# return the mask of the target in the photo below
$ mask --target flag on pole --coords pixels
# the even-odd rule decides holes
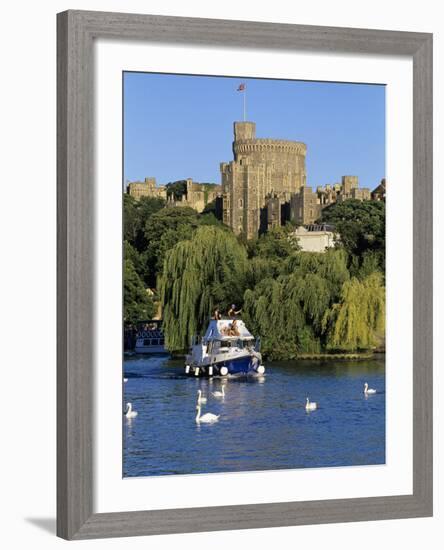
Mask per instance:
[[[237,89],[238,92],[245,92],[242,94],[243,98],[243,120],[246,121],[246,84],[244,83],[240,83]]]

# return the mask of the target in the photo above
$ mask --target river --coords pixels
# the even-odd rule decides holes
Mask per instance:
[[[282,361],[265,363],[266,375],[260,379],[200,379],[184,376],[183,360],[173,360],[166,357],[135,356],[124,360],[124,376],[129,379],[124,385],[124,401],[131,402],[138,415],[133,419],[124,418],[123,477],[182,474],[381,464],[385,463],[385,357],[381,356],[361,361]],[[197,391],[200,387],[208,400],[201,410],[221,415],[216,424],[195,424]],[[307,413],[305,409],[306,396],[318,404],[317,410]],[[363,396],[364,382],[378,391],[375,395]],[[210,392],[220,390],[223,383],[225,387],[225,399],[216,399]]]

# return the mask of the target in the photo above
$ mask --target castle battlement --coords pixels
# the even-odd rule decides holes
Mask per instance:
[[[235,154],[247,154],[251,152],[271,152],[271,151],[292,153],[305,156],[307,148],[305,143],[287,140],[277,140],[266,138],[255,138],[251,139],[238,140],[234,142],[233,146]]]
[[[154,177],[148,177],[142,182],[138,181],[129,183],[126,192],[137,200],[144,197],[165,199],[167,207],[186,206],[193,208],[198,212],[202,212],[205,208],[207,204],[217,199],[220,195],[221,189],[220,185],[213,185],[203,184],[195,182],[190,178],[176,182],[184,185],[184,193],[179,197],[175,197],[173,193],[168,191],[168,185],[157,186],[156,181]]]

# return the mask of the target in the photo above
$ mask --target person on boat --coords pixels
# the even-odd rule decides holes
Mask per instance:
[[[220,308],[216,308],[213,313],[213,319],[215,320],[219,320],[221,319],[221,315],[219,309]]]
[[[241,310],[236,311],[236,307],[233,303],[228,311],[228,316],[231,318],[233,318],[241,312]]]
[[[230,325],[230,335],[233,336],[238,336],[240,335],[236,319],[234,319]]]

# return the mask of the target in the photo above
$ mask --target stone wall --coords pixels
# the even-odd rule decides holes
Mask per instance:
[[[173,195],[168,196],[168,189],[166,185],[156,186],[156,179],[152,177],[145,178],[144,182],[129,182],[127,189],[127,193],[137,199],[144,197],[156,197],[163,198],[169,207],[184,206],[190,207],[194,209],[198,212],[202,212],[207,204],[215,199],[221,194],[221,186],[216,185],[209,190],[205,188],[205,184],[196,183],[190,178],[186,180],[186,189],[184,194],[180,197],[175,199]]]
[[[167,192],[165,186],[156,186],[156,179],[153,177],[147,177],[143,182],[137,181],[129,183],[127,187],[127,193],[137,199],[139,199],[142,197],[153,197],[164,198],[166,201],[166,196]]]

